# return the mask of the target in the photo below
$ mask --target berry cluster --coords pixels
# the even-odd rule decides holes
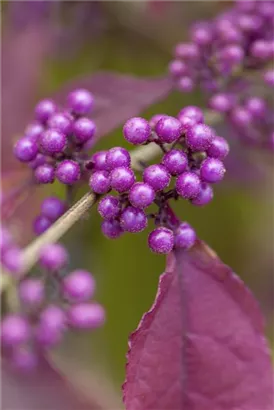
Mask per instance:
[[[67,204],[61,200],[57,197],[52,196],[47,198],[42,202],[41,207],[41,213],[35,219],[33,223],[33,228],[35,235],[39,235],[46,231],[59,217],[63,215],[67,208]]]
[[[84,270],[76,270],[69,273],[64,272],[68,261],[68,255],[66,249],[60,244],[46,245],[42,250],[39,257],[39,264],[43,274],[27,277],[19,282],[17,288],[18,298],[20,306],[17,313],[9,313],[4,316],[1,323],[1,336],[2,346],[5,356],[9,358],[13,366],[17,369],[27,371],[35,368],[38,361],[38,352],[54,347],[61,343],[67,329],[90,330],[95,329],[103,324],[105,315],[104,310],[100,304],[91,301],[95,291],[95,281],[92,275]]]
[[[85,170],[84,163],[86,159],[86,155],[85,151],[89,148],[96,131],[96,127],[93,121],[86,117],[93,107],[94,103],[94,99],[91,93],[83,89],[77,89],[68,95],[66,110],[60,110],[57,106],[54,101],[48,99],[40,101],[35,108],[35,122],[31,123],[26,129],[23,137],[16,142],[14,149],[14,155],[20,161],[29,164],[33,171],[35,181],[40,184],[46,184],[53,183],[55,179],[64,184],[70,186],[78,182],[83,176]]]
[[[107,151],[97,153],[92,156],[90,167],[92,171],[89,183],[91,189],[98,195],[108,194],[100,199],[98,206],[99,213],[104,220],[102,224],[102,230],[105,236],[113,239],[118,237],[125,232],[137,233],[143,231],[147,226],[149,218],[154,219],[157,228],[149,234],[148,243],[151,250],[155,252],[164,254],[168,253],[175,247],[181,247],[188,248],[192,246],[196,237],[194,230],[186,223],[179,224],[174,222],[170,216],[169,199],[183,198],[190,201],[194,205],[202,206],[210,202],[213,197],[213,190],[211,184],[221,181],[226,171],[222,161],[228,153],[229,147],[225,139],[215,135],[214,131],[204,123],[203,111],[194,106],[188,106],[181,110],[177,118],[165,115],[155,115],[150,122],[138,117],[129,119],[125,124],[123,130],[124,136],[127,141],[134,145],[156,143],[162,148],[163,156],[161,163],[148,166],[144,166],[142,182],[137,182],[135,174],[131,166],[131,160],[129,152],[121,147],[115,147]],[[157,211],[152,213],[147,211],[153,203],[158,207]],[[110,191],[116,191],[117,196],[110,194]],[[172,180],[174,176],[174,187],[170,187]]]
[[[237,1],[229,10],[210,21],[199,22],[190,29],[191,42],[181,43],[176,46],[174,53],[175,59],[169,64],[169,71],[177,88],[183,92],[190,92],[196,87],[200,87],[208,96],[208,104],[210,108],[223,115],[240,139],[252,145],[273,149],[274,145],[274,130],[272,97],[269,93],[268,88],[274,87],[274,72],[273,67],[274,47],[273,25],[274,21],[274,1]],[[272,68],[268,68],[271,63]]]

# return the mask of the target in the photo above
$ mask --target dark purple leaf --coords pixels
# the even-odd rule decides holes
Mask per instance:
[[[124,385],[124,400],[127,410],[269,410],[273,409],[272,373],[269,352],[263,334],[263,322],[256,301],[240,279],[230,269],[222,263],[214,253],[201,242],[189,251],[182,251],[170,256],[166,272],[161,277],[156,301],[150,311],[144,315],[137,329],[130,338],[126,381]]]
[[[44,359],[35,373],[25,374],[18,374],[11,370],[7,364],[4,364],[2,368],[2,404],[1,409],[4,410],[94,410],[99,410],[103,408],[96,402],[87,402],[85,398],[74,390],[70,384]]]
[[[75,80],[69,84],[59,93],[57,93],[57,100],[64,104],[67,93],[76,88],[85,87],[95,95],[95,107],[92,116],[97,126],[98,130],[96,137],[97,140],[109,133],[118,127],[129,118],[133,116],[138,116],[143,111],[152,105],[163,99],[171,92],[172,84],[169,78],[165,77],[139,78],[128,75],[124,75],[108,72],[99,72],[82,79]]]

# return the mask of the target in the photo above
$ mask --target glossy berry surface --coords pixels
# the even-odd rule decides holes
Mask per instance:
[[[213,133],[211,129],[207,126],[204,124],[197,124],[192,127],[189,128],[186,132],[186,143],[189,148],[193,151],[203,151],[207,150],[210,146],[213,138]]]
[[[83,144],[90,140],[92,138],[93,138],[96,132],[96,127],[95,123],[91,120],[87,118],[82,117],[75,121],[73,125],[73,131],[75,140],[80,143]]]
[[[131,204],[132,205],[137,208],[143,209],[151,205],[155,198],[155,192],[153,188],[148,184],[147,183],[137,182],[131,188],[129,192],[129,200]]]
[[[55,178],[55,171],[53,166],[48,164],[43,164],[45,165],[41,165],[35,168],[34,175],[37,182],[37,183],[42,184],[46,184],[53,183]]]
[[[111,239],[115,239],[121,236],[123,232],[123,230],[120,224],[120,222],[114,219],[115,220],[104,220],[102,223],[101,228],[103,233],[107,238]]]
[[[182,131],[182,127],[180,121],[174,117],[166,116],[162,118],[158,122],[155,127],[155,131],[160,140],[164,143],[171,143],[177,140],[181,135]]]
[[[141,209],[130,206],[127,206],[122,212],[120,218],[120,223],[123,230],[127,232],[136,233],[143,231],[146,228],[147,224],[147,218],[145,214]]]
[[[107,153],[106,158],[106,163],[109,170],[112,170],[119,167],[129,167],[130,165],[131,160],[129,152],[125,149],[121,147],[115,147],[110,149]]]
[[[202,183],[200,192],[198,194],[191,202],[193,205],[202,206],[208,204],[213,198],[213,190],[211,186],[206,183]]]
[[[92,94],[88,91],[84,89],[77,89],[69,94],[68,99],[68,106],[74,114],[79,115],[85,115],[89,113],[93,107],[94,103],[94,98]]]
[[[125,124],[123,130],[124,136],[127,141],[134,145],[138,145],[147,142],[148,139],[151,133],[151,129],[149,123],[144,119],[140,117],[136,117],[129,119]]]
[[[66,136],[68,136],[72,133],[72,129],[73,119],[67,112],[61,113],[63,112],[57,112],[50,117],[48,121],[48,127],[51,129],[57,130],[57,131]]]
[[[55,113],[57,108],[56,105],[53,100],[47,99],[43,99],[45,100],[42,100],[36,105],[35,110],[36,119],[43,124],[47,122],[50,117]]]
[[[205,160],[204,160],[201,166],[201,177],[203,181],[211,183],[215,183],[220,181],[223,179],[225,172],[225,168],[222,162],[219,160],[215,158],[209,158]]]
[[[143,178],[144,182],[148,184],[156,191],[160,191],[164,189],[169,185],[171,178],[171,177],[165,166],[156,164],[150,166],[146,168],[143,174]]]
[[[173,231],[164,227],[159,227],[152,231],[149,235],[148,239],[148,243],[149,247],[153,252],[161,254],[168,254],[173,249],[174,243],[174,236]]]
[[[110,189],[110,177],[108,172],[106,171],[95,171],[91,176],[89,181],[89,185],[92,190],[96,193],[99,194],[103,194],[109,191]]]
[[[184,172],[186,170],[188,163],[187,155],[182,151],[177,149],[172,149],[163,156],[162,162],[165,167],[171,175],[175,176],[180,174]]]
[[[43,132],[39,140],[39,143],[43,153],[49,154],[49,155],[61,153],[66,147],[67,143],[67,140],[64,134],[55,129],[50,129],[48,130]]]
[[[201,181],[199,177],[195,173],[191,172],[184,172],[183,174],[179,175],[176,181],[176,190],[181,197],[188,199],[192,199],[196,197],[199,193],[201,189]]]
[[[115,218],[119,215],[120,211],[121,208],[119,199],[117,197],[110,195],[108,195],[103,198],[100,201],[98,205],[98,211],[102,218],[109,220]]]
[[[79,165],[76,161],[70,160],[64,160],[57,166],[55,174],[57,179],[62,183],[66,185],[72,185],[76,183],[80,178],[81,174],[80,166]]]
[[[134,183],[135,181],[135,175],[133,171],[127,167],[119,167],[112,170],[112,171],[110,175],[111,181],[111,187],[118,192],[121,193],[128,191]]]
[[[36,142],[26,137],[24,137],[17,141],[15,145],[14,150],[14,154],[17,159],[22,162],[29,162],[35,159],[36,156],[38,152],[38,147]]]
[[[217,136],[215,136],[212,140],[211,144],[207,151],[208,156],[222,160],[223,159],[228,155],[229,151],[229,146],[227,142],[224,138]]]

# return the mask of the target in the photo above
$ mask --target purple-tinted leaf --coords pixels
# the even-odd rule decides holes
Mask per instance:
[[[76,88],[86,88],[94,94],[95,98],[95,107],[92,116],[97,126],[98,131],[96,135],[97,140],[114,130],[129,118],[133,116],[137,116],[148,107],[164,98],[171,92],[172,84],[169,78],[165,77],[143,78],[139,78],[128,75],[124,75],[108,72],[98,72],[88,77],[74,81],[65,87],[61,92],[57,94],[57,100],[64,104],[67,93]]]
[[[190,251],[182,251],[170,256],[166,272],[161,276],[156,300],[150,311],[143,316],[138,328],[130,337],[126,381],[124,385],[124,400],[127,410],[245,410],[273,410],[272,372],[269,353],[263,334],[263,322],[256,301],[240,279],[228,267],[223,264],[211,250],[201,243],[197,243]]]
[[[45,360],[43,360],[35,373],[25,374],[19,374],[10,369],[6,363],[2,367],[2,404],[1,409],[4,410],[94,410],[98,410],[102,409],[101,405],[96,402],[87,402],[86,398],[79,394],[77,395],[70,384]]]

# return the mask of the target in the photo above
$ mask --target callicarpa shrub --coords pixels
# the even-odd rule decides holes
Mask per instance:
[[[173,208],[175,201],[184,201],[195,207],[205,206],[214,199],[214,185],[222,181],[226,172],[225,162],[229,151],[229,142],[216,131],[212,110],[228,122],[241,139],[257,147],[271,148],[273,144],[273,121],[268,90],[273,83],[273,72],[268,67],[273,58],[273,3],[266,1],[234,2],[230,9],[211,21],[197,23],[191,29],[191,42],[176,45],[174,58],[169,67],[169,76],[146,79],[101,72],[65,91],[66,103],[60,105],[60,95],[39,101],[34,110],[32,121],[14,145],[13,155],[29,174],[31,188],[52,187],[53,192],[41,202],[39,214],[33,216],[34,241],[24,249],[16,243],[13,224],[6,221],[0,232],[0,259],[3,270],[1,290],[3,296],[1,324],[2,357],[12,368],[25,374],[37,370],[41,361],[49,360],[52,349],[60,346],[69,332],[94,331],[103,326],[108,317],[103,306],[95,300],[96,282],[92,273],[81,267],[70,269],[69,263],[72,256],[60,242],[63,235],[95,205],[102,221],[101,230],[106,239],[117,239],[128,233],[138,234],[148,228],[148,251],[167,256],[165,272],[160,276],[157,295],[151,309],[144,314],[136,330],[130,335],[123,398],[126,410],[273,410],[273,389],[270,356],[264,334],[263,320],[256,300],[235,273],[218,258],[214,251],[199,239],[194,227],[177,217]],[[147,119],[140,116],[142,111],[165,97],[174,89],[174,84],[181,92],[190,92],[195,87],[203,90],[209,109],[187,104],[174,116],[169,113],[158,113]],[[95,149],[95,141],[122,125],[121,142],[133,145],[132,152],[121,146],[99,151]],[[53,183],[61,184],[65,190],[65,197],[60,199]],[[75,202],[77,188],[86,189],[86,194]]]

